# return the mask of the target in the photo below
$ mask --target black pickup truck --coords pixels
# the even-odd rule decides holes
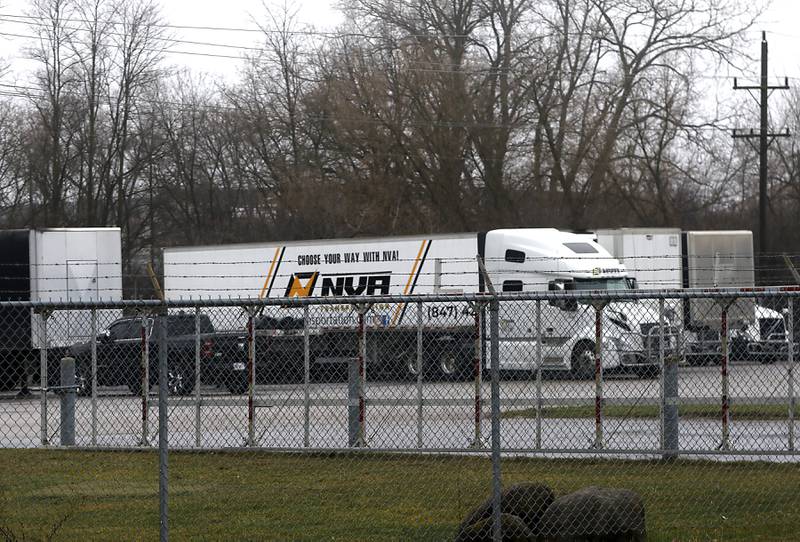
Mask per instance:
[[[149,376],[150,386],[158,382],[159,343],[156,331],[159,319],[166,318],[168,363],[168,388],[170,393],[176,395],[188,395],[193,391],[195,384],[195,357],[196,341],[195,314],[191,312],[149,317],[143,321],[141,316],[126,317],[113,321],[105,331],[99,334],[96,341],[97,361],[97,386],[127,386],[133,394],[140,395],[142,388],[142,353],[146,344],[148,350]],[[231,366],[221,363],[222,353],[215,348],[215,338],[213,325],[207,315],[201,314],[199,322],[201,383],[227,386],[230,379]],[[76,379],[79,386],[79,394],[87,395],[91,393],[91,343],[74,344],[68,351],[76,360]]]

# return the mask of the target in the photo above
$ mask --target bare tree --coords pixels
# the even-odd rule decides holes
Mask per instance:
[[[637,88],[649,84],[651,74],[660,70],[677,70],[677,66],[689,66],[697,55],[711,55],[722,61],[730,61],[738,40],[744,30],[750,27],[758,12],[751,4],[742,4],[733,0],[699,0],[692,2],[676,2],[672,0],[627,0],[623,2],[604,0],[556,0],[556,17],[551,17],[550,27],[556,39],[554,61],[549,70],[550,81],[537,96],[537,104],[550,154],[553,180],[559,187],[570,214],[570,226],[587,227],[588,207],[598,199],[605,187],[609,170],[614,159],[620,134],[637,123],[631,108],[638,98]]]
[[[101,200],[109,179],[111,156],[108,150],[109,143],[103,108],[110,84],[111,68],[111,40],[118,8],[107,0],[80,0],[76,7],[76,13],[79,17],[77,30],[71,45],[78,63],[76,73],[82,86],[80,96],[84,100],[85,114],[81,129],[77,152],[80,160],[80,174],[76,180],[78,191],[78,211],[84,224],[106,225],[108,214],[101,209],[109,204]]]
[[[46,135],[38,149],[43,157],[47,157],[48,166],[37,171],[31,179],[37,190],[29,190],[33,224],[53,226],[63,224],[66,219],[63,206],[65,201],[68,181],[69,151],[74,133],[66,128],[69,113],[69,88],[75,82],[73,70],[77,60],[69,45],[74,32],[68,21],[74,16],[74,4],[72,0],[33,0],[31,12],[33,32],[37,35],[36,43],[30,50],[31,57],[38,62],[36,81],[43,93],[34,95],[34,105],[38,113],[43,131]],[[41,220],[36,211],[39,206],[42,210]]]
[[[29,188],[23,168],[24,144],[27,132],[24,120],[24,112],[5,100],[0,103],[0,217],[0,224],[5,227],[12,227],[25,222],[29,219],[28,198],[27,192]]]
[[[127,164],[127,154],[130,149],[130,132],[133,115],[141,105],[139,101],[148,88],[156,82],[160,73],[159,65],[167,37],[164,30],[157,4],[147,0],[134,4],[121,0],[117,11],[120,22],[117,26],[112,42],[115,48],[115,55],[112,61],[115,71],[114,83],[109,92],[109,101],[111,124],[111,139],[113,143],[116,213],[116,221],[126,232],[125,243],[130,244],[136,239],[128,229],[131,213],[131,196],[136,187],[137,173],[142,165],[138,163]]]

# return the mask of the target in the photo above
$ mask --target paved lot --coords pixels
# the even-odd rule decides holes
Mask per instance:
[[[366,436],[370,448],[411,449],[420,445],[426,449],[463,449],[475,443],[474,383],[424,383],[419,391],[415,383],[367,383]],[[194,396],[170,398],[170,443],[176,447],[241,447],[248,443],[248,396],[233,396],[215,388],[202,387],[199,410]],[[143,437],[142,398],[131,396],[125,388],[101,389],[93,411],[91,398],[78,398],[76,410],[76,433],[79,446],[140,446]],[[261,385],[256,388],[255,444],[270,448],[304,448],[306,425],[304,387],[300,385]],[[719,367],[680,367],[679,390],[681,401],[708,404],[709,417],[682,417],[680,421],[680,448],[685,450],[713,452],[723,443],[720,411],[721,375]],[[310,384],[308,408],[308,445],[315,448],[339,448],[348,446],[348,384]],[[731,366],[729,390],[731,402],[788,404],[787,368],[784,364],[764,365],[744,363]],[[0,395],[0,447],[37,447],[41,445],[41,400],[38,395],[21,399],[10,393]],[[730,421],[730,449],[776,455],[789,449],[788,405],[786,418],[763,421]],[[603,420],[604,447],[634,453],[659,449],[660,421],[656,418],[614,417]],[[541,447],[552,452],[591,451],[595,437],[595,419],[590,417],[575,419],[543,418],[538,434]],[[607,405],[659,405],[660,380],[619,376],[604,380],[603,390]],[[594,405],[595,382],[548,377],[541,384],[544,405]],[[500,429],[504,448],[529,451],[537,446],[537,423],[531,418],[504,418]],[[536,398],[536,381],[516,379],[501,382],[502,411],[533,408]],[[59,444],[59,397],[48,395],[47,432],[50,444]],[[481,444],[488,444],[490,384],[482,384]],[[157,444],[157,400],[153,394],[149,399],[146,444]]]

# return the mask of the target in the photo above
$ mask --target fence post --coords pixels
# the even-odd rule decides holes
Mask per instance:
[[[475,338],[474,351],[474,412],[473,416],[474,424],[474,436],[470,447],[477,448],[483,448],[482,437],[481,419],[482,411],[482,375],[483,371],[482,362],[482,328],[481,316],[485,306],[485,302],[473,302],[474,318],[474,334]]]
[[[422,448],[423,444],[423,305],[420,301],[417,305],[417,319],[416,342],[416,363],[417,377],[416,388],[417,410],[417,448]]]
[[[91,308],[91,336],[90,340],[91,354],[91,445],[96,447],[97,441],[97,314],[96,309]]]
[[[603,378],[602,355],[602,318],[605,302],[594,302],[595,314],[595,370],[594,374],[595,380],[595,434],[594,449],[601,449],[604,447],[603,436]]]
[[[362,445],[360,438],[361,432],[361,414],[360,401],[361,397],[360,376],[360,363],[358,358],[349,360],[347,369],[348,373],[348,388],[348,399],[347,403],[348,417],[348,446],[353,447],[358,447]]]
[[[536,379],[536,422],[535,445],[536,449],[541,449],[542,434],[541,430],[542,424],[542,367],[543,360],[542,353],[542,336],[541,313],[541,300],[536,300]]]
[[[248,429],[247,446],[255,446],[255,406],[254,402],[255,384],[255,355],[254,332],[254,317],[252,311],[247,310],[248,315],[247,326],[247,361],[248,383]]]
[[[795,362],[794,349],[794,306],[793,297],[788,299],[788,327],[787,331],[788,349],[788,361],[787,365],[788,391],[789,400],[788,437],[788,445],[789,451],[795,451],[795,414],[796,404],[794,378],[794,366]]]
[[[159,343],[158,354],[158,364],[159,378],[158,393],[159,445],[159,484],[160,540],[164,542],[168,541],[168,429],[167,425],[168,401],[168,392],[167,385],[168,375],[167,326],[166,317],[157,318],[158,324],[158,339]]]
[[[309,305],[303,306],[304,336],[304,440],[304,447],[310,447],[310,348],[309,325]]]
[[[366,352],[367,348],[365,318],[366,313],[370,310],[370,305],[357,305],[358,317],[358,328],[357,332],[358,346],[358,352],[356,360],[357,368],[357,384],[354,390],[357,394],[358,413],[357,434],[356,442],[352,445],[362,447],[366,446],[366,410],[365,405],[366,383],[366,369],[367,359]]]
[[[676,458],[679,444],[678,392],[678,364],[675,355],[665,356],[665,327],[664,298],[659,300],[659,365],[661,369],[661,376],[660,380],[661,388],[661,400],[660,404],[661,416],[660,446],[663,452],[662,459],[667,460],[672,460]]]
[[[721,398],[722,420],[722,441],[720,447],[721,450],[725,451],[729,450],[729,383],[728,366],[729,362],[728,341],[728,307],[731,305],[727,305],[722,309],[721,316],[721,331],[720,333],[722,345],[721,374]]]
[[[200,306],[195,307],[194,329],[195,333],[195,423],[195,445],[198,449],[201,444],[201,368],[200,353],[201,349],[200,324]]]
[[[501,445],[500,440],[500,401],[499,378],[499,302],[495,296],[490,303],[490,352],[491,374],[491,433],[492,439],[491,443],[492,451],[492,484],[493,490],[492,495],[493,541],[498,542],[502,541],[501,508],[501,489],[502,491],[500,456]]]
[[[149,356],[148,323],[147,313],[141,313],[141,328],[140,332],[141,348],[141,365],[142,369],[141,380],[141,421],[142,425],[141,432],[141,446],[147,446],[149,442],[149,429],[148,425],[149,409],[148,401],[149,391]],[[158,329],[151,332],[160,333]]]
[[[61,446],[75,446],[75,417],[76,393],[74,388],[76,380],[75,367],[75,359],[71,357],[63,357],[60,362],[60,442]]]
[[[41,444],[44,446],[48,445],[48,401],[47,397],[48,381],[48,362],[47,364],[48,350],[47,344],[48,338],[48,319],[50,315],[50,311],[46,309],[41,312],[42,326],[42,339],[40,351],[40,389],[41,429]]]

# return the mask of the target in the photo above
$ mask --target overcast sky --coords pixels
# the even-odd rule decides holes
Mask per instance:
[[[242,55],[242,50],[230,46],[258,47],[261,43],[258,32],[188,29],[174,29],[174,37],[181,40],[219,44],[227,47],[178,43],[172,49],[193,54],[170,53],[166,59],[172,65],[189,67],[196,72],[204,72],[226,78],[234,78],[242,61],[232,58]],[[800,0],[773,0],[771,7],[751,33],[752,41],[751,54],[758,57],[761,30],[767,31],[770,50],[770,73],[773,77],[786,76],[794,78],[793,85],[800,85],[800,26]],[[254,17],[261,18],[265,12],[261,0],[162,0],[164,18],[171,25],[210,27],[225,27],[243,29],[255,29]],[[11,16],[24,15],[28,5],[28,0],[0,0],[0,55],[11,67],[12,71],[4,76],[5,81],[21,81],[30,63],[24,60],[24,39],[6,34],[31,34],[25,25],[14,21]],[[333,30],[343,19],[333,6],[336,0],[307,0],[303,2],[290,2],[286,1],[291,5],[300,7],[300,20],[321,30]],[[758,65],[754,64],[749,73],[737,74],[726,72],[719,76],[740,75],[745,80],[758,77]],[[223,55],[218,57],[202,55]]]

